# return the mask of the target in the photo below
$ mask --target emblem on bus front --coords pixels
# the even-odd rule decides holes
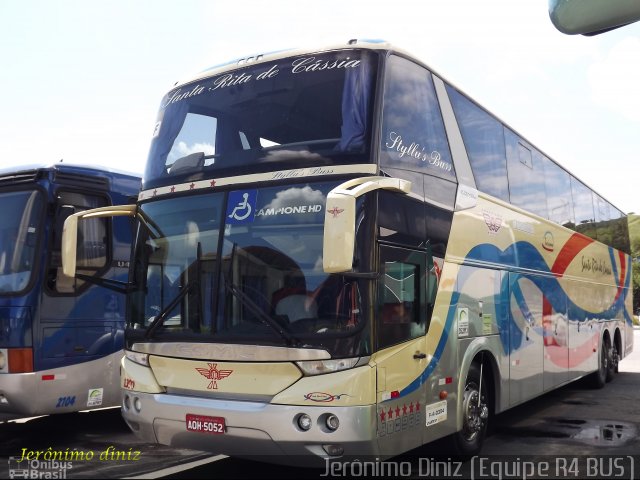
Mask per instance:
[[[333,207],[332,209],[328,210],[328,213],[331,213],[335,219],[340,213],[341,213],[345,210],[344,209],[340,209],[337,207]]]
[[[210,380],[210,382],[206,389],[218,389],[217,381],[225,378],[230,376],[233,372],[233,370],[219,370],[216,363],[208,363],[209,368],[196,368],[197,371],[206,378]]]

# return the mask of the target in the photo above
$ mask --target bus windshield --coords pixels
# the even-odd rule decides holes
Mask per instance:
[[[336,356],[367,353],[367,341],[359,342],[366,323],[361,315],[359,283],[352,278],[324,273],[322,266],[322,244],[325,200],[332,184],[299,184],[269,188],[240,190],[155,201],[140,206],[148,227],[140,227],[136,258],[136,275],[145,288],[132,295],[130,326],[148,339],[163,341],[196,341],[324,348]]]
[[[253,64],[202,79],[177,88],[167,94],[161,104],[145,174],[145,189],[174,182],[180,179],[195,179],[205,174],[223,176],[274,170],[274,161],[283,170],[283,162],[293,168],[338,164],[369,163],[370,127],[376,65],[374,53],[356,50],[340,50]]]
[[[29,191],[20,191],[0,192],[0,203],[3,207],[3,219],[0,229],[0,294],[12,294],[22,291],[28,286],[33,270],[36,259],[36,246],[40,234],[39,230],[43,208],[43,201],[42,194],[34,189]]]

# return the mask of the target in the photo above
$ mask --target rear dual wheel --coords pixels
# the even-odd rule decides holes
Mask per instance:
[[[599,389],[603,388],[607,381],[610,381],[613,377],[613,371],[615,368],[612,358],[612,350],[609,338],[604,338],[601,343],[600,352],[600,357],[598,366],[598,370],[597,370],[591,374],[591,378],[592,388]]]

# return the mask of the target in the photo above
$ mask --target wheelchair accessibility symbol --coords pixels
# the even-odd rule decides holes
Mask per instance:
[[[230,192],[227,210],[227,224],[233,224],[244,223],[253,221],[257,194],[257,190],[253,190],[249,191],[240,191]]]

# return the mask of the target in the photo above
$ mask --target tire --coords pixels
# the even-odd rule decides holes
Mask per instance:
[[[610,347],[609,359],[606,377],[606,381],[609,382],[614,379],[615,375],[618,371],[618,367],[619,357],[615,343]]]
[[[598,370],[592,373],[590,378],[593,389],[599,389],[603,388],[607,381],[607,377],[610,364],[611,352],[609,341],[607,339],[603,339],[601,346],[598,366]]]
[[[463,416],[462,429],[452,436],[454,450],[458,455],[465,456],[470,456],[477,455],[481,450],[488,428],[490,418],[490,405],[488,401],[489,397],[489,386],[487,382],[487,375],[481,375],[480,364],[474,362],[470,367],[465,382],[465,387],[462,398],[463,406],[462,412]]]

